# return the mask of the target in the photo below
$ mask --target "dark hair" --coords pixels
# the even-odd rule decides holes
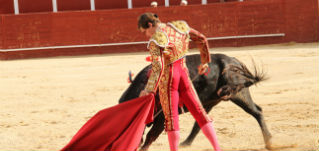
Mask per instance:
[[[138,19],[138,29],[142,28],[141,27],[145,29],[149,28],[148,22],[149,23],[151,23],[154,27],[157,23],[161,22],[160,21],[157,15],[153,13],[145,13],[141,15],[140,15]]]

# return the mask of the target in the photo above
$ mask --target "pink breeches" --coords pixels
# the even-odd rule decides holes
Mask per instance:
[[[160,100],[163,110],[165,117],[165,127],[166,131],[175,131],[179,130],[179,126],[178,109],[179,104],[184,104],[193,116],[201,128],[206,123],[211,121],[206,112],[203,108],[200,102],[196,92],[188,75],[188,70],[185,64],[185,59],[181,59],[171,64],[165,66],[161,80],[159,84],[159,90]]]

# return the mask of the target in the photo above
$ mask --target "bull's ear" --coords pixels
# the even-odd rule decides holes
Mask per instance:
[[[131,71],[130,69],[128,75],[129,73],[128,77],[129,75],[128,79],[128,83],[132,83],[133,81],[133,77],[134,75]]]

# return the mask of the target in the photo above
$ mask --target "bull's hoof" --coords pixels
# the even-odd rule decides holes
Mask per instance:
[[[187,147],[191,145],[191,144],[192,143],[188,142],[185,141],[181,143],[180,146],[183,147]]]
[[[269,142],[268,140],[265,146],[266,149],[276,151],[285,149],[296,150],[294,149],[298,146],[296,144],[284,145],[279,145],[275,143],[274,145],[271,140],[270,138]]]
[[[273,150],[275,148],[272,146],[272,142],[270,138],[266,143],[265,148],[269,150]]]
[[[269,150],[273,150],[275,148],[271,147],[273,146],[268,144],[264,147]]]
[[[142,147],[138,150],[141,151],[147,151],[148,149],[148,147]]]

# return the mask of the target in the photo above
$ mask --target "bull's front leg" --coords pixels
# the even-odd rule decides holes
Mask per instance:
[[[143,145],[140,149],[140,151],[147,151],[152,143],[155,141],[164,130],[164,124],[165,120],[163,112],[161,112],[154,120],[152,127],[149,131],[146,136],[146,139]]]
[[[194,122],[194,124],[191,132],[187,138],[186,139],[186,140],[181,143],[180,146],[187,147],[185,146],[190,146],[200,130],[200,128],[198,124],[196,123],[198,122]]]

